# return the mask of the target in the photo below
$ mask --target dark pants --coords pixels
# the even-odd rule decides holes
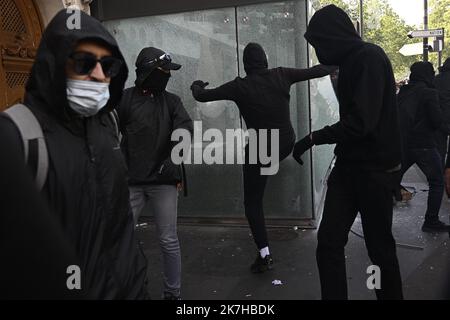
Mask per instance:
[[[380,172],[372,172],[349,168],[335,167],[329,178],[324,210],[322,219],[318,233],[318,245],[316,255],[320,276],[322,295],[322,299],[344,300],[348,298],[347,293],[347,281],[344,249],[347,243],[349,232],[358,212],[360,213],[366,246],[372,263],[380,268],[381,274],[381,289],[376,289],[377,299],[402,299],[402,284],[396,252],[396,245],[392,233],[392,196],[398,178],[395,174]]]
[[[411,149],[407,150],[405,163],[402,166],[402,176],[413,164],[417,164],[420,169],[426,176],[429,186],[429,190],[427,206],[427,210],[425,216],[425,221],[432,222],[439,219],[439,212],[441,205],[444,189],[442,161],[441,156],[436,148],[432,149]]]
[[[440,131],[439,130],[436,134],[436,139],[437,149],[441,157],[441,163],[443,171],[445,169],[446,157],[448,144],[447,143],[447,134]]]
[[[264,193],[268,177],[267,175],[261,175],[261,164],[250,164],[247,157],[245,163],[243,166],[244,190],[244,200],[245,214],[249,224],[253,237],[258,249],[261,249],[268,246],[268,241],[264,215],[263,206],[263,201]],[[280,163],[284,159],[291,153],[293,146],[293,142],[280,147],[280,155],[279,159]],[[246,157],[249,154],[248,145],[246,148]]]

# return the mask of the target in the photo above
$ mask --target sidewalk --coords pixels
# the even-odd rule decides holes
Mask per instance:
[[[274,270],[261,274],[252,274],[248,269],[257,254],[248,228],[199,226],[179,226],[179,235],[182,252],[182,294],[184,300],[208,300],[212,299],[235,300],[320,300],[320,288],[315,256],[317,230],[287,229],[278,228],[269,230],[269,239],[275,264]],[[395,206],[394,215],[393,231],[398,244],[397,248],[404,286],[405,299],[450,299],[449,293],[444,291],[450,288],[450,248],[449,234],[434,234],[422,233],[420,229],[426,206],[427,192],[422,190],[428,189],[421,175],[414,168],[408,172],[403,184],[416,188],[417,193],[408,205]],[[353,226],[346,249],[349,299],[375,299],[375,293],[366,287],[367,274],[366,269],[371,264],[365,248],[359,215]],[[162,265],[155,227],[151,225],[138,227],[138,237],[142,241],[149,264],[150,290],[152,299],[160,299],[162,288]],[[441,219],[448,223],[450,204],[445,197],[441,210]],[[277,285],[271,284],[275,280],[279,280],[283,284]]]

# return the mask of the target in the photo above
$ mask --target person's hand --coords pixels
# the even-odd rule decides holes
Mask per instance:
[[[301,157],[307,150],[311,148],[314,144],[312,140],[311,135],[309,135],[300,140],[294,145],[293,154],[294,159],[301,165],[305,164],[304,163],[301,158]]]
[[[183,184],[180,182],[178,182],[176,186],[177,190],[177,191],[181,191],[183,188]]]
[[[210,84],[208,82],[204,82],[200,80],[197,80],[193,82],[191,86],[191,91],[193,88],[194,87],[199,87],[203,89]]]
[[[445,171],[445,176],[444,174],[445,180],[445,186],[446,192],[448,197],[450,198],[450,168],[446,168]]]
[[[339,66],[329,65],[321,65],[321,67],[325,69],[330,75],[331,76],[337,76],[339,68]]]

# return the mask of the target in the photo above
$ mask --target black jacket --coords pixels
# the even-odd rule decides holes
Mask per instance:
[[[166,91],[161,94],[153,96],[145,93],[136,87],[125,90],[121,103],[117,108],[120,127],[123,137],[121,146],[129,169],[129,185],[150,184],[175,184],[182,180],[180,165],[174,164],[171,160],[171,152],[173,147],[177,142],[171,142],[171,134],[176,129],[187,129],[192,136],[193,130],[192,121],[185,109],[179,97]]]
[[[363,42],[357,33],[351,21],[345,12],[332,4],[316,12],[312,18],[306,32],[305,37],[315,49],[320,63],[339,65],[338,97],[339,103],[340,121],[313,133],[313,141],[315,145],[328,144],[336,144],[335,153],[337,157],[337,164],[363,167],[370,170],[388,170],[399,165],[401,161],[401,145],[396,98],[396,90],[394,77],[390,61],[383,50],[374,44]]]
[[[124,62],[119,75],[112,79],[110,86],[111,98],[105,107],[95,116],[83,119],[72,112],[67,102],[65,66],[69,56],[79,39],[96,39],[111,48],[113,55],[123,60],[115,40],[97,20],[81,12],[81,29],[68,30],[67,23],[71,16],[65,9],[58,13],[45,30],[26,88],[25,103],[37,117],[43,129],[50,159],[50,165],[47,179],[42,194],[56,221],[61,225],[68,242],[73,246],[80,261],[82,288],[91,297],[97,299],[133,299],[146,297],[146,261],[135,237],[133,219],[130,206],[125,164],[109,114],[113,106],[119,102],[128,71]],[[11,141],[22,152],[22,143],[17,130],[10,120],[0,116],[0,147],[5,146],[5,141]],[[12,170],[2,166],[0,170]],[[2,154],[12,151],[3,149]]]
[[[441,126],[443,122],[442,112],[439,103],[438,94],[435,88],[430,88],[424,81],[410,81],[409,85],[402,86],[398,95],[399,107],[401,111],[400,116],[400,123],[404,123],[407,121],[402,121],[404,116],[413,118],[411,125],[403,125],[401,128],[405,143],[405,147],[410,149],[431,148],[436,148],[436,144],[435,133]],[[409,115],[407,108],[414,114]]]
[[[281,67],[270,69],[265,68],[253,69],[246,77],[242,78],[238,77],[234,80],[214,89],[204,89],[199,86],[192,86],[193,97],[198,101],[203,102],[219,100],[230,100],[236,103],[246,123],[247,127],[257,130],[262,129],[280,129],[280,150],[292,148],[295,141],[295,134],[291,123],[289,103],[290,99],[290,87],[297,82],[325,76],[329,74],[332,68],[323,66],[317,66],[307,69],[285,68]]]
[[[36,189],[35,182],[32,176],[25,166],[23,153],[15,146],[15,141],[2,139],[1,147],[8,151],[1,154],[0,161],[0,167],[6,170],[0,170],[0,188],[1,192],[0,211],[0,299],[82,299],[87,297],[77,290],[68,290],[66,284],[68,275],[66,271],[69,265],[81,265],[75,254],[75,248],[68,242],[60,225],[49,211]]]
[[[439,93],[440,104],[443,114],[443,119],[445,124],[447,128],[450,128],[450,59],[447,59],[442,67],[439,68],[440,74],[436,75],[434,83],[435,87]],[[447,133],[450,133],[450,129],[447,129]]]

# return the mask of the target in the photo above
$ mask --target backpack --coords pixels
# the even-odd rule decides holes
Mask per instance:
[[[22,104],[17,104],[4,111],[4,112],[15,125],[19,131],[23,143],[25,162],[35,172],[35,179],[38,190],[42,190],[47,178],[49,166],[49,157],[44,135],[40,124],[29,108]],[[115,127],[116,135],[120,141],[120,136],[117,113],[114,110],[109,114]]]

